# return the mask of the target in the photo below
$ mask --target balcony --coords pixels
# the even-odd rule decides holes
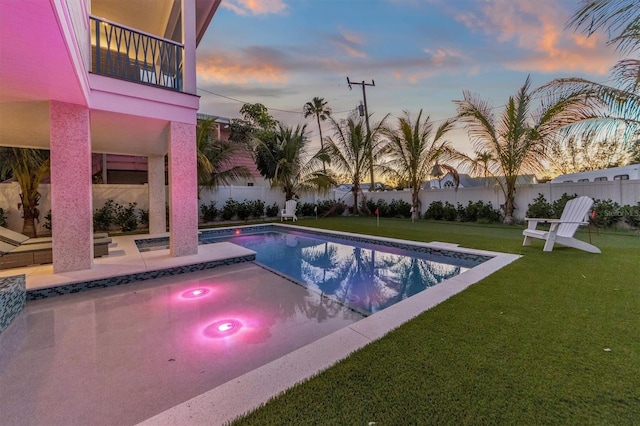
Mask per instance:
[[[177,91],[183,91],[183,68],[184,46],[180,43],[141,32],[99,17],[91,16],[92,50],[92,61],[91,72],[96,74]]]

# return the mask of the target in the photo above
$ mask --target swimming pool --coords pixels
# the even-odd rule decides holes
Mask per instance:
[[[207,244],[225,241],[242,246],[256,252],[256,262],[303,286],[364,315],[372,314],[416,294],[445,280],[456,276],[490,259],[490,256],[466,255],[452,251],[415,246],[405,243],[380,242],[370,238],[331,234],[315,231],[260,226],[222,230],[205,231],[200,234],[200,243]]]

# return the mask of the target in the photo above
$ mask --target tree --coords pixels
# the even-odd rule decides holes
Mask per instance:
[[[322,167],[327,158],[322,149],[314,154],[308,154],[308,148],[309,140],[306,135],[306,125],[301,127],[299,125],[294,129],[278,122],[275,131],[269,134],[267,139],[259,142],[256,149],[258,169],[264,177],[271,180],[272,187],[280,187],[283,191],[287,201],[302,193],[316,190],[325,191],[335,184],[335,180]]]
[[[327,107],[327,102],[322,98],[314,97],[311,101],[306,103],[303,108],[304,118],[307,118],[311,116],[315,116],[316,118],[320,137],[321,149],[324,150],[324,146],[321,123],[320,122],[325,120],[330,117],[331,113],[331,108]],[[323,169],[326,169],[324,162],[323,164]]]
[[[548,158],[547,151],[548,146],[554,139],[560,129],[590,114],[590,106],[585,100],[584,94],[574,93],[565,97],[550,95],[541,101],[539,109],[532,113],[532,97],[530,91],[530,76],[514,97],[510,97],[500,117],[496,117],[493,107],[486,101],[468,92],[463,92],[463,100],[454,101],[457,107],[458,119],[465,125],[476,151],[492,153],[493,158],[487,165],[488,172],[495,177],[505,196],[504,223],[512,223],[517,177],[523,173],[544,171],[544,161]],[[475,158],[465,157],[464,163],[473,167],[478,167],[478,162]]]
[[[630,155],[622,146],[621,139],[609,138],[597,139],[595,132],[591,131],[580,136],[573,134],[564,137],[561,143],[557,143],[552,145],[549,158],[549,163],[554,174],[565,174],[604,169],[621,166],[627,164],[630,159]]]
[[[345,120],[337,121],[331,117],[329,119],[333,128],[334,136],[326,138],[326,149],[332,165],[338,172],[347,176],[353,185],[354,204],[353,209],[354,213],[359,213],[358,195],[361,191],[361,183],[370,167],[370,158],[373,158],[374,166],[384,153],[384,147],[380,142],[381,133],[386,117],[372,129],[371,133],[367,132],[363,118],[352,115]],[[371,150],[373,156],[369,155]]]
[[[443,164],[439,164],[439,160],[446,160],[452,157],[454,153],[449,141],[443,138],[453,126],[453,120],[446,120],[436,128],[429,118],[422,120],[422,111],[421,109],[414,123],[408,112],[397,120],[397,128],[393,129],[387,128],[384,132],[387,139],[386,150],[390,158],[389,164],[387,162],[386,174],[399,181],[407,182],[412,191],[412,219],[419,218],[421,206],[419,196],[423,181],[428,180],[433,167],[437,164],[442,167],[450,167]]]
[[[40,184],[47,175],[50,167],[48,150],[42,150],[23,148],[0,147],[0,181],[9,177],[15,178],[19,185],[21,190],[20,198],[21,202],[17,207],[23,211],[23,226],[22,233],[30,237],[37,237],[35,222],[39,219],[40,213],[37,207],[41,196],[38,190]]]
[[[261,103],[254,104],[248,103],[242,106],[239,111],[243,115],[244,119],[234,119],[230,120],[230,135],[229,140],[233,142],[246,143],[250,143],[256,138],[265,137],[264,134],[268,134],[274,131],[277,121],[268,113],[268,109]]]
[[[200,194],[201,187],[214,188],[220,185],[226,185],[236,179],[251,177],[250,171],[244,166],[234,165],[234,160],[243,155],[249,155],[249,152],[245,145],[231,142],[218,140],[215,134],[216,118],[210,118],[198,121],[196,131],[197,161],[198,197]]]
[[[567,78],[557,79],[542,87],[541,90],[555,92],[568,96],[575,93],[580,93],[600,102],[600,109],[592,117],[586,117],[574,126],[578,135],[588,130],[605,133],[610,138],[623,138],[623,146],[634,156],[640,149],[638,142],[640,138],[640,61],[637,57],[622,59],[612,68],[614,87],[579,78]],[[614,45],[621,55],[637,53],[640,48],[640,3],[636,0],[593,0],[582,2],[580,7],[569,20],[568,26],[589,36],[603,29],[609,36],[608,44]]]

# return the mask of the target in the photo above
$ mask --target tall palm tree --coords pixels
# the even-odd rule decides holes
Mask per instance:
[[[580,119],[591,114],[589,105],[585,100],[585,94],[575,93],[565,97],[550,96],[542,101],[538,111],[532,112],[532,97],[530,91],[530,76],[526,80],[515,96],[510,97],[501,115],[496,117],[493,107],[485,100],[465,91],[463,100],[453,101],[457,105],[458,119],[465,125],[476,151],[489,152],[494,157],[488,164],[488,172],[495,177],[505,196],[504,223],[512,223],[517,177],[523,173],[544,171],[544,161],[547,157],[547,147],[557,136],[557,132],[562,128]],[[478,162],[475,158],[467,157],[464,163],[477,167]]]
[[[315,97],[311,101],[306,103],[303,108],[304,118],[307,118],[311,116],[315,116],[317,121],[319,132],[321,147],[324,151],[324,145],[322,132],[321,121],[324,121],[330,117],[332,112],[331,108],[327,106],[327,102],[323,98]],[[323,161],[323,170],[325,169],[325,165]]]
[[[283,191],[287,201],[302,193],[315,190],[326,191],[336,183],[331,175],[321,168],[327,158],[322,149],[313,154],[308,152],[309,139],[306,134],[306,125],[294,128],[278,123],[274,132],[270,134],[271,140],[267,141],[259,141],[258,152],[268,160],[269,170],[272,174],[271,179],[272,187],[280,187]]]
[[[407,182],[412,190],[412,219],[418,219],[420,214],[420,203],[419,194],[423,182],[428,180],[432,169],[437,164],[441,167],[452,168],[444,164],[440,164],[441,160],[445,161],[453,157],[454,153],[449,141],[444,139],[445,135],[452,129],[454,121],[452,119],[446,120],[436,128],[433,122],[429,122],[429,116],[422,120],[422,109],[414,122],[407,111],[403,117],[398,118],[396,129],[387,128],[384,132],[387,139],[386,147],[390,160],[386,166],[385,174],[389,175],[399,180]]]
[[[482,173],[485,181],[485,186],[489,185],[488,177],[489,171],[489,164],[494,158],[493,153],[489,151],[477,151],[475,154],[475,161],[472,167],[472,173],[477,174]]]
[[[588,130],[608,132],[609,136],[619,138],[622,133],[626,149],[640,151],[640,60],[637,55],[640,48],[640,3],[636,0],[591,0],[581,2],[581,6],[568,21],[568,26],[589,36],[598,31],[605,31],[609,37],[608,43],[615,46],[621,55],[630,54],[635,57],[622,59],[612,68],[614,87],[579,78],[568,78],[556,79],[539,90],[557,92],[563,94],[582,93],[601,101],[601,109],[593,116],[583,120],[574,127],[579,135]]]
[[[245,155],[249,156],[250,154],[246,146],[240,143],[218,140],[215,134],[216,125],[215,118],[211,118],[198,121],[196,131],[196,143],[198,190],[198,196],[202,187],[209,188],[214,188],[220,185],[226,185],[237,179],[251,177],[251,173],[246,166],[238,165],[234,165],[235,160],[240,156]]]
[[[41,196],[38,190],[40,184],[47,175],[50,169],[49,156],[50,151],[24,148],[0,147],[0,180],[10,177],[15,178],[19,185],[21,190],[20,198],[21,202],[17,207],[23,211],[23,226],[22,233],[30,237],[37,237],[35,222],[39,219],[40,213],[37,207]]]
[[[354,213],[359,213],[358,195],[361,191],[361,184],[370,168],[370,162],[372,157],[375,167],[384,153],[384,146],[381,142],[382,130],[385,124],[386,116],[378,123],[374,127],[370,133],[367,132],[363,118],[352,115],[346,119],[339,121],[329,117],[334,133],[333,137],[327,137],[325,141],[327,144],[326,149],[332,165],[340,174],[348,177],[353,186],[354,203],[353,208]]]

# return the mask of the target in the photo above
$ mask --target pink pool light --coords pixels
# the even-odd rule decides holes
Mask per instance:
[[[206,288],[198,288],[194,289],[191,289],[187,291],[182,293],[181,296],[184,299],[196,299],[201,298],[207,296],[210,292],[210,290]]]
[[[221,338],[225,337],[230,336],[238,332],[242,328],[242,324],[240,321],[233,319],[225,319],[210,324],[204,329],[203,333],[206,337],[213,338]]]

